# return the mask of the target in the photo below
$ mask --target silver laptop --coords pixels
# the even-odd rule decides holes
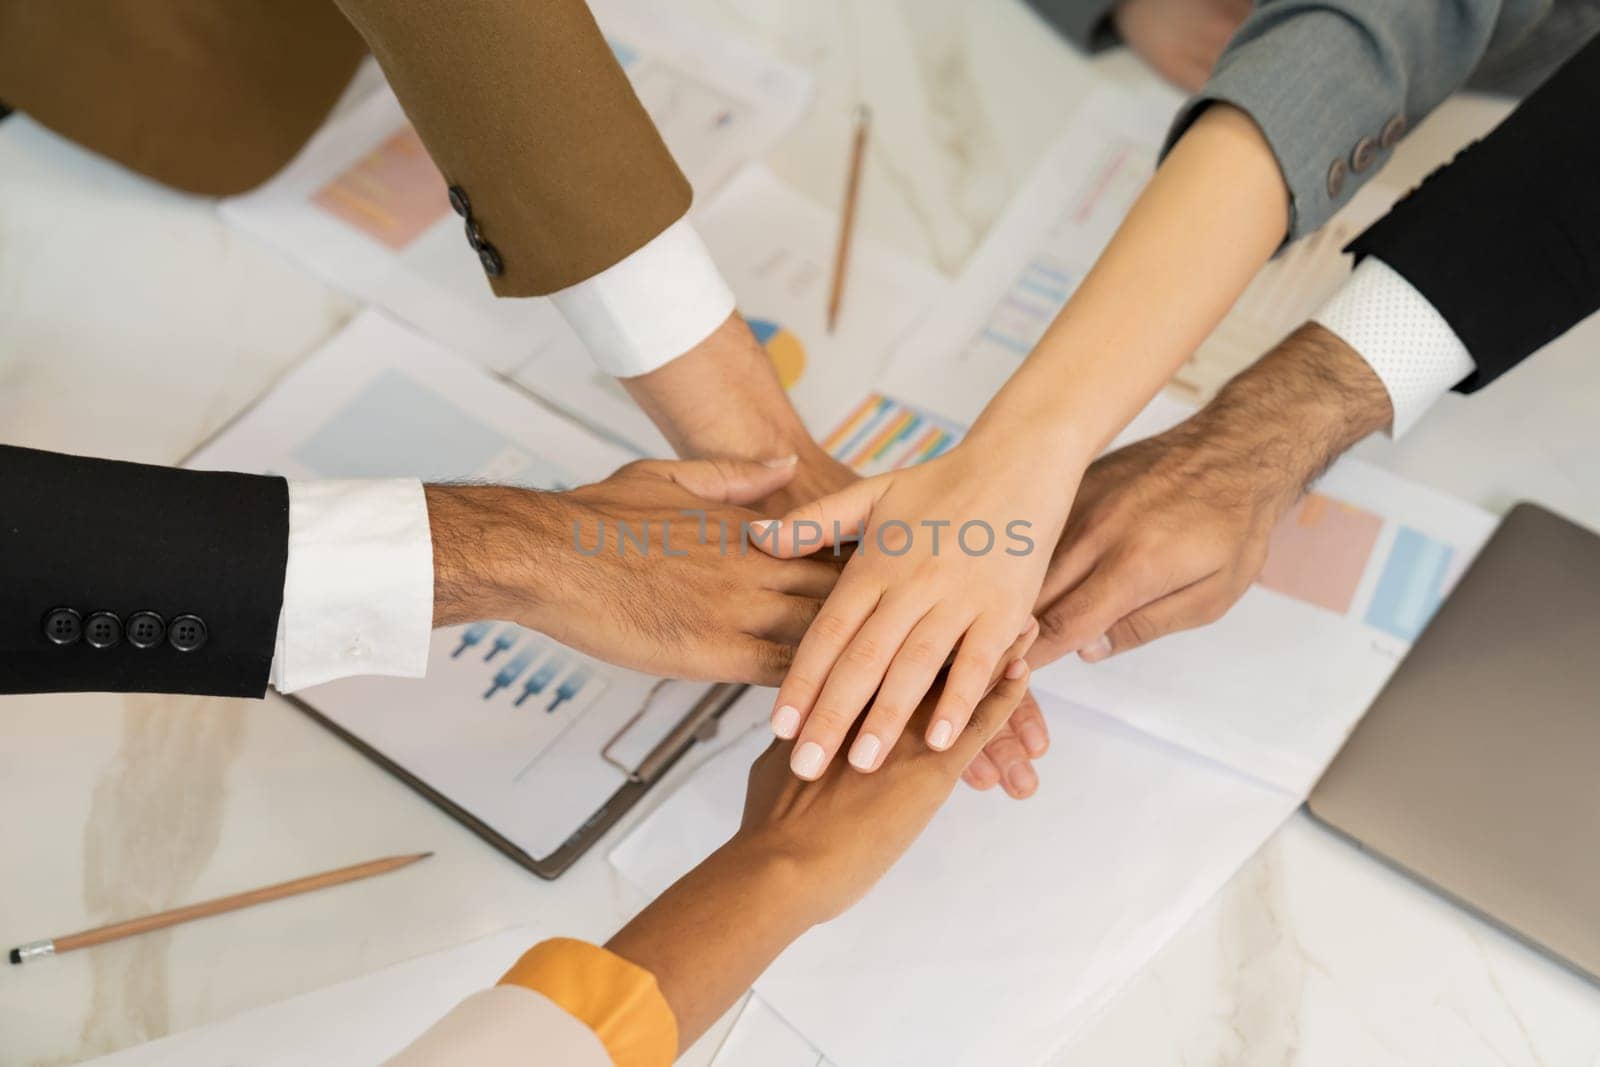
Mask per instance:
[[[1600,981],[1600,536],[1536,506],[1522,503],[1511,511],[1420,638],[1312,793],[1307,804],[1315,817],[1367,850],[1581,972]]]

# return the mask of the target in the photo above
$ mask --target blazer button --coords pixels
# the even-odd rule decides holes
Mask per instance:
[[[44,621],[43,628],[44,636],[51,642],[59,646],[67,646],[76,643],[82,635],[82,618],[79,612],[70,608],[57,608],[48,613]]]
[[[475,252],[481,253],[487,243],[484,239],[479,225],[476,220],[469,217],[465,223],[465,231],[468,242]]]
[[[487,275],[492,278],[500,276],[503,271],[503,263],[499,254],[495,247],[486,241],[478,250],[480,261]]]
[[[1357,173],[1362,172],[1369,168],[1377,155],[1377,146],[1372,137],[1362,137],[1352,152],[1350,163],[1352,170]]]
[[[466,218],[471,215],[471,208],[470,201],[464,189],[459,186],[451,186],[448,190],[448,198],[452,210],[461,217]]]
[[[1382,149],[1388,150],[1398,143],[1408,129],[1407,120],[1401,115],[1394,115],[1387,121],[1380,132],[1379,145]]]
[[[164,621],[160,615],[149,611],[139,611],[130,616],[124,628],[125,634],[130,645],[141,650],[153,648],[161,644],[167,634]]]
[[[171,647],[181,652],[197,651],[206,644],[208,637],[207,626],[200,617],[193,615],[181,615],[173,619],[168,629],[168,639]]]
[[[1344,187],[1348,172],[1348,169],[1343,159],[1335,159],[1327,172],[1326,187],[1330,199],[1338,199]]]
[[[118,644],[122,638],[123,628],[119,617],[110,612],[102,611],[91,614],[86,620],[83,626],[85,641],[91,647],[97,649],[108,649]]]

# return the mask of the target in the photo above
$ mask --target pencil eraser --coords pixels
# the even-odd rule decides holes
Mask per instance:
[[[9,953],[9,960],[12,965],[19,965],[21,962],[21,955],[20,948],[12,948]]]

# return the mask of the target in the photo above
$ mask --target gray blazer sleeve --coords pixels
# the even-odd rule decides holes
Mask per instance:
[[[1090,53],[1101,51],[1118,43],[1118,38],[1111,24],[1110,14],[1117,0],[1028,0],[1029,5],[1064,37],[1079,48]]]
[[[1402,136],[1464,82],[1490,47],[1521,38],[1549,12],[1551,0],[1258,0],[1258,5],[1227,46],[1204,89],[1182,108],[1167,141],[1168,150],[1209,103],[1225,101],[1248,113],[1263,131],[1283,172],[1290,194],[1290,241],[1321,227],[1381,166]]]

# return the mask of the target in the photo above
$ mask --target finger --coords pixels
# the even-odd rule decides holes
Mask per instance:
[[[1036,759],[1046,754],[1049,748],[1049,731],[1040,706],[1030,690],[1023,698],[1008,724],[1030,757]]]
[[[978,703],[989,688],[996,672],[1004,667],[1002,658],[1012,644],[1021,643],[1024,650],[1033,640],[1033,626],[1025,627],[1021,639],[1015,625],[992,614],[978,619],[962,637],[960,647],[946,677],[944,687],[929,723],[925,737],[929,747],[941,751],[949,748],[962,733]]]
[[[957,607],[941,605],[917,622],[898,650],[849,753],[849,761],[857,770],[874,771],[887,756],[893,739],[898,739],[911,716],[931,688],[970,621],[969,617]]]
[[[1027,690],[1027,681],[1030,673],[1025,659],[1008,653],[1000,681],[989,694],[981,700],[970,718],[971,727],[958,738],[949,751],[950,757],[960,766],[967,767],[988,742],[1005,724]]]
[[[988,742],[982,753],[991,760],[998,773],[999,780],[1007,794],[1015,799],[1025,799],[1033,794],[1037,788],[1038,778],[1029,755],[1015,731],[1014,721],[1008,721]]]
[[[728,643],[730,658],[728,664],[703,680],[722,682],[739,682],[762,686],[775,686],[781,682],[789,670],[795,651],[793,646],[782,642],[749,635],[738,635]]]
[[[985,791],[999,784],[1000,779],[998,770],[986,754],[980,751],[974,758],[963,773],[962,780],[976,790]]]
[[[881,593],[879,588],[869,583],[851,580],[847,574],[828,598],[796,649],[788,674],[782,679],[771,719],[772,730],[779,738],[792,739],[796,736],[827,680],[832,666],[876,607]]]
[[[636,465],[640,470],[662,477],[708,501],[735,504],[753,503],[786,486],[795,474],[797,458],[792,455],[763,462],[726,459],[715,459],[672,461],[645,461]]]
[[[813,780],[827,767],[875,691],[879,687],[903,643],[926,609],[921,600],[906,599],[882,601],[829,668],[827,681],[809,712],[799,735],[793,762],[796,775]],[[879,754],[890,749],[900,734],[898,730],[868,737],[859,751],[866,770],[877,765]]]
[[[1111,558],[1102,560],[1082,583],[1039,613],[1040,635],[1028,657],[1030,664],[1036,667],[1052,662],[1066,654],[1079,651],[1099,639],[1120,619],[1171,591],[1157,567],[1148,564],[1136,566],[1124,559]]]
[[[854,483],[839,491],[793,510],[780,519],[751,523],[750,541],[767,554],[780,558],[804,556],[858,535],[863,529],[885,483],[882,479],[866,479]]]
[[[1217,575],[1147,605],[1123,618],[1110,628],[1101,642],[1094,643],[1079,655],[1088,662],[1098,662],[1112,655],[1128,651],[1170,634],[1206,625],[1219,619],[1237,598],[1226,595],[1224,579]]]
[[[759,555],[754,560],[763,565],[761,580],[764,588],[787,594],[826,599],[840,579],[842,569],[831,559],[772,560]]]
[[[750,606],[743,620],[742,630],[747,634],[797,647],[824,604],[822,599],[773,593],[767,593]]]

